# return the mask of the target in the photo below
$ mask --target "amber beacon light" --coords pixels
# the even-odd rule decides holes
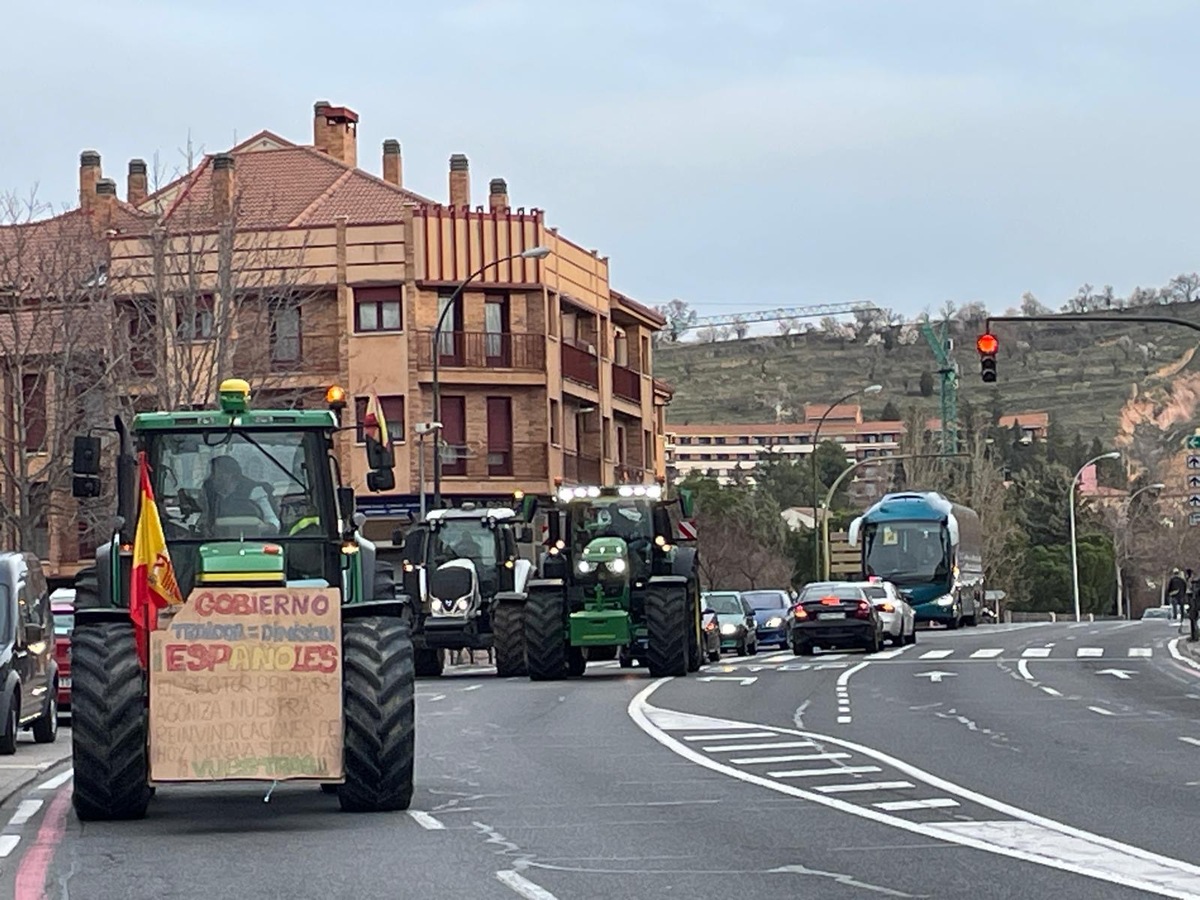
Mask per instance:
[[[996,356],[998,349],[998,340],[992,333],[984,333],[977,338],[976,346],[980,356],[981,378],[986,383],[994,383],[997,379],[997,369]]]

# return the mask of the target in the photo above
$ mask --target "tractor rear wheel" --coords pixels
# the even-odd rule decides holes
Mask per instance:
[[[699,670],[705,660],[705,654],[702,648],[699,586],[695,580],[689,579],[688,588],[688,666],[687,670],[690,674]]]
[[[139,819],[144,817],[152,793],[148,785],[147,731],[148,727],[144,673],[138,658],[133,624],[119,622],[77,623],[71,636],[72,682],[73,806],[81,821]]]
[[[646,590],[645,609],[648,643],[647,655],[649,672],[652,677],[685,676],[688,668],[688,635],[691,624],[688,619],[688,596],[685,588],[652,586]]]
[[[567,644],[563,619],[564,599],[560,591],[535,591],[528,594],[524,612],[526,658],[528,673],[532,680],[551,680],[564,678],[567,674]]]
[[[77,573],[74,586],[75,594],[73,605],[77,609],[95,608],[99,606],[99,591],[97,571],[96,565],[92,565],[81,570]]]
[[[365,812],[407,810],[412,800],[415,745],[415,675],[413,647],[407,625],[398,618],[376,616],[346,621],[343,636],[344,695],[344,782],[337,791],[342,811]]]
[[[506,602],[495,605],[492,613],[493,647],[495,654],[495,663],[498,677],[526,676],[525,641],[523,623],[524,610],[521,604],[513,602]]]
[[[439,677],[443,674],[445,662],[445,651],[441,648],[416,648],[414,654],[415,675],[419,677]]]

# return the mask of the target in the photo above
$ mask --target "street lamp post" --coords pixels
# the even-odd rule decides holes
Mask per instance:
[[[440,422],[416,423],[414,430],[418,437],[419,450],[418,467],[419,493],[419,504],[420,521],[424,521],[427,511],[425,477],[425,467],[424,444],[426,434],[439,432],[442,427]]]
[[[1069,491],[1070,540],[1071,544],[1073,593],[1075,622],[1081,621],[1080,600],[1077,553],[1075,510],[1075,486],[1083,472],[1089,466],[1106,459],[1120,459],[1120,452],[1113,451],[1095,457],[1084,463],[1073,477]]]
[[[453,309],[471,282],[490,268],[505,262],[517,259],[544,259],[552,252],[546,247],[538,246],[494,260],[483,265],[458,285],[439,315],[432,338],[432,378],[433,420],[441,422],[439,366],[441,332],[448,313]],[[433,508],[441,508],[441,438],[442,428],[434,429],[433,449],[434,455],[433,464],[434,488]]]
[[[818,490],[816,454],[819,444],[819,434],[826,418],[835,408],[850,399],[860,394],[874,394],[883,391],[883,386],[879,384],[874,384],[855,390],[835,401],[826,409],[818,421],[812,440],[812,451],[810,455],[811,481],[811,502],[814,519],[813,536],[813,573],[816,578],[821,566],[818,514]]]
[[[1118,522],[1117,532],[1114,536],[1114,551],[1117,587],[1117,618],[1124,618],[1123,605],[1123,571],[1118,544],[1120,533],[1128,524],[1128,514],[1134,500],[1142,493],[1148,491],[1158,492],[1166,488],[1164,483],[1154,483],[1142,487],[1129,496],[1122,505],[1122,512]]]

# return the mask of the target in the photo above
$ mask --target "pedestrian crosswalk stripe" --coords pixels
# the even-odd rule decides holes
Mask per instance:
[[[1021,656],[1028,658],[1044,658],[1049,657],[1052,648],[1044,647],[1039,648],[1033,647],[1026,649]]]
[[[1148,657],[1152,655],[1152,648],[1132,647],[1128,651],[1128,657]]]
[[[1077,657],[1102,657],[1104,652],[1103,648],[1085,648],[1079,648],[1076,654]]]
[[[826,794],[839,793],[864,792],[868,791],[910,789],[916,787],[913,783],[905,781],[889,781],[887,782],[872,782],[841,784],[816,786],[817,791]]]
[[[714,746],[706,746],[702,748],[705,752],[722,752],[755,751],[781,749],[788,749],[817,746],[813,741],[789,741],[773,743],[747,744],[737,744]]]
[[[758,757],[749,757],[733,758],[728,761],[732,764],[744,765],[761,764],[768,764],[840,759],[849,758],[851,754],[843,752],[832,752],[828,753],[819,753]]]
[[[949,798],[932,798],[923,800],[891,801],[871,804],[873,806],[884,811],[895,812],[923,809],[944,808],[955,807],[959,805],[957,801]]]
[[[999,648],[987,648],[978,650],[970,654],[970,658],[993,658],[1002,654],[1003,650]]]
[[[837,775],[863,774],[883,771],[879,766],[843,766],[827,768],[768,772],[768,776],[772,778],[798,778]]]
[[[727,733],[692,735],[684,736],[683,740],[692,742],[699,741],[724,740],[734,740],[758,738],[771,737],[775,736],[775,732],[765,731],[757,731],[753,732]]]
[[[955,651],[951,649],[941,649],[937,650],[931,650],[921,654],[920,659],[942,659],[951,656]]]

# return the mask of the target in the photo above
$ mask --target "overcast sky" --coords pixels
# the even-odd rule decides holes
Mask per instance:
[[[614,286],[651,305],[680,297],[706,314],[863,299],[906,312],[981,299],[998,312],[1029,290],[1056,307],[1084,281],[1125,291],[1200,268],[1200,80],[1197,76],[1200,3],[1177,0],[425,0],[315,2],[311,0],[95,0],[7,3],[0,71],[7,107],[0,130],[0,190],[29,191],[58,206],[74,200],[79,151],[96,148],[123,193],[126,162],[136,156],[178,167],[189,136],[204,151],[217,152],[265,127],[298,142],[311,142],[311,103],[322,98],[360,113],[359,163],[378,174],[382,139],[402,141],[407,187],[445,200],[447,158],[458,151],[470,157],[474,202],[486,202],[487,180],[505,176],[514,206],[540,206],[567,237],[610,257]]]

